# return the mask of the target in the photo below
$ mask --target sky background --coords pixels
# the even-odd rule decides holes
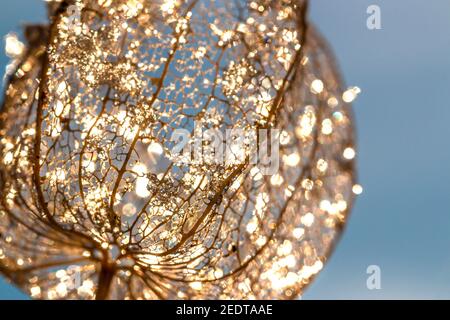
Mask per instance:
[[[331,259],[304,295],[303,299],[450,299],[450,108],[450,0],[311,0],[310,17],[332,45],[347,85],[358,85],[363,91],[354,105],[358,135],[358,162],[360,181],[364,188],[364,194],[358,198],[345,232]],[[16,0],[2,2],[0,17],[0,37],[11,31],[19,32],[24,23],[45,21],[45,8],[42,0]],[[382,30],[370,30],[366,28],[367,7],[374,4],[381,8]],[[366,286],[368,265],[378,265],[381,269],[381,290],[368,290]],[[0,278],[0,299],[26,299],[25,295]],[[4,40],[0,46],[0,69],[4,70],[8,60],[4,53]]]

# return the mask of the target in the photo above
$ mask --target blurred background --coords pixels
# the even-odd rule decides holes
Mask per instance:
[[[423,1],[417,0],[310,0],[310,18],[327,38],[335,53],[347,85],[356,85],[363,90],[354,105],[358,135],[358,158],[360,182],[364,187],[364,193],[358,199],[344,234],[336,250],[326,266],[306,292],[302,299],[450,299],[450,47],[450,0]],[[15,0],[2,2],[0,17],[0,35],[2,39],[10,30],[20,34],[22,25],[26,23],[46,22],[43,0]],[[369,290],[366,285],[367,267],[375,264],[381,269],[381,290]],[[367,9],[371,5],[378,5],[381,10],[381,30],[369,30],[366,25]],[[0,299],[27,299],[26,295],[0,278]],[[1,40],[0,69],[2,74],[8,62]]]

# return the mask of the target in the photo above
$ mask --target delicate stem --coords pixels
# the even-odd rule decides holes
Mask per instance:
[[[98,285],[97,289],[96,300],[107,300],[112,282],[113,279],[115,274],[115,271],[110,265],[106,264],[102,264],[101,269],[99,275]]]

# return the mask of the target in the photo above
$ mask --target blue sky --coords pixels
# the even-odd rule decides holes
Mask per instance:
[[[307,299],[367,299],[450,298],[450,211],[448,202],[450,194],[450,0],[417,0],[312,0],[310,16],[332,45],[347,84],[359,86],[363,91],[354,106],[358,133],[359,156],[358,163],[360,180],[366,190],[358,200],[341,241],[329,262],[303,297]],[[44,8],[42,0],[15,0],[2,3],[0,26],[1,37],[12,30],[19,31],[22,23],[44,21]],[[366,26],[367,7],[373,3],[381,7],[382,30],[368,30]],[[366,289],[366,267],[377,264],[381,269],[381,290]],[[18,299],[27,297],[0,279],[0,299]],[[4,43],[0,44],[0,69],[8,63],[4,53]]]

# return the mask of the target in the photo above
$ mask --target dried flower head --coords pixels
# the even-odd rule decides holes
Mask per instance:
[[[348,158],[348,149],[354,150],[351,108],[342,97],[344,90],[327,45],[306,19],[307,0],[243,0],[229,1],[195,0],[84,0],[51,4],[56,11],[48,28],[33,27],[26,47],[14,57],[13,68],[1,113],[0,134],[0,271],[34,298],[55,299],[197,299],[204,298],[247,299],[294,298],[301,294],[303,289],[321,269],[342,229],[353,201],[354,157]],[[224,163],[212,161],[177,161],[172,154],[175,142],[172,137],[180,128],[187,132],[215,130],[224,133],[228,130],[279,132],[278,142],[268,146],[273,151],[278,147],[279,162],[275,174],[267,175],[250,161],[255,146],[248,142],[242,150],[242,161]]]

